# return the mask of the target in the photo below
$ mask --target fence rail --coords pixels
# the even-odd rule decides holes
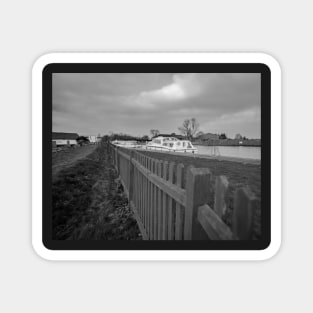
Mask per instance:
[[[129,200],[130,206],[133,211],[144,240],[221,240],[252,239],[253,219],[257,200],[248,188],[240,188],[235,191],[232,230],[223,222],[222,217],[227,208],[225,201],[229,186],[226,176],[215,176],[215,183],[213,187],[213,176],[208,168],[196,168],[192,166],[185,168],[183,164],[177,164],[152,158],[138,151],[119,147],[109,144],[109,150],[115,167],[119,174],[123,186]],[[214,209],[208,205],[209,197],[214,192]]]

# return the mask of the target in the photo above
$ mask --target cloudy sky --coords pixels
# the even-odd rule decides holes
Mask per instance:
[[[126,133],[132,135],[150,135],[150,129],[157,129],[162,133],[179,133],[178,128],[186,118],[196,118],[200,124],[200,130],[204,132],[219,133],[225,132],[230,138],[239,133],[250,138],[260,138],[260,114],[261,110],[260,87],[260,74],[255,73],[249,74],[238,73],[232,74],[210,73],[82,73],[58,73],[53,75],[53,131],[64,132],[75,132],[81,135],[98,134],[104,135],[110,132]]]

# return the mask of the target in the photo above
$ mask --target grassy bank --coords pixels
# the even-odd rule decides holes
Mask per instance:
[[[128,205],[128,201],[117,178],[117,174],[110,161],[106,145],[99,145],[92,153],[87,155],[70,166],[65,167],[57,173],[57,177],[54,177],[52,188],[53,224],[53,239],[60,240],[134,240],[142,239],[136,222]]]
[[[79,146],[75,147],[66,148],[65,150],[53,153],[52,154],[52,174],[53,178],[55,178],[59,172],[68,167],[72,165],[77,161],[84,158],[96,149],[97,145],[87,145],[79,147]]]

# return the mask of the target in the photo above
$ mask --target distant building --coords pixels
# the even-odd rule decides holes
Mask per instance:
[[[89,138],[88,139],[91,144],[96,144],[100,142],[102,138],[101,136],[97,135],[87,135],[83,137]]]
[[[57,132],[53,132],[52,135],[52,147],[69,146],[75,146],[77,145],[77,141],[75,140],[80,136],[76,133],[69,133]]]
[[[173,137],[178,139],[181,140],[185,139],[185,138],[184,136],[173,133],[171,134],[159,134],[156,136],[152,137],[152,139],[159,136],[166,137]]]
[[[97,142],[97,136],[95,135],[88,135],[90,136],[86,136],[89,140],[89,142],[94,144],[95,143]]]
[[[207,134],[200,135],[197,139],[201,140],[202,141],[213,140],[217,140],[219,139],[219,135],[217,134],[209,133],[205,133]]]

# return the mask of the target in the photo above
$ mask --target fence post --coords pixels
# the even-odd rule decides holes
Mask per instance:
[[[160,188],[158,192],[158,199],[157,203],[158,203],[157,209],[158,227],[158,240],[162,240],[163,230],[164,225],[163,224],[163,219],[162,204],[163,204],[162,200],[162,196],[163,192],[161,188]],[[158,165],[157,171],[157,175],[160,177],[162,177],[163,164],[163,161],[159,160]]]
[[[219,217],[222,217],[226,210],[225,195],[227,191],[229,185],[228,181],[226,177],[222,175],[223,176],[220,176],[216,177],[215,194],[215,205],[214,210]]]
[[[175,228],[175,240],[182,240],[183,238],[183,225],[184,211],[183,206],[178,203],[176,203],[176,209]],[[184,172],[184,165],[180,163],[180,164],[177,165],[176,178],[176,185],[181,188],[183,187],[183,183],[184,177],[183,178]]]
[[[253,193],[247,188],[241,188],[236,191],[235,196],[233,219],[232,225],[233,227],[233,231],[238,238],[242,240],[247,240],[251,239],[253,230],[253,222],[255,210],[256,208],[257,200]]]
[[[153,224],[153,228],[154,232],[153,239],[156,240],[158,239],[158,229],[157,219],[158,217],[157,212],[158,208],[157,203],[158,196],[157,198],[158,191],[158,187],[154,185],[154,196],[153,201],[154,205],[153,210],[153,219],[154,223]],[[153,173],[156,174],[158,173],[158,160],[154,160],[154,164]]]
[[[117,148],[116,146],[114,150],[115,152],[114,156],[115,154],[115,166],[116,170],[118,170],[117,167]]]
[[[119,153],[119,149],[118,147],[116,151],[117,155],[117,169],[119,175],[120,173],[120,158]]]
[[[184,234],[184,240],[207,240],[208,238],[200,223],[197,218],[198,212],[198,207],[203,205],[207,203],[209,199],[209,194],[211,190],[210,186],[211,174],[210,170],[206,168],[196,168],[189,166],[187,170],[186,185],[186,200]]]
[[[168,201],[168,196],[165,191],[163,194],[163,213],[162,218],[163,216],[163,220],[162,222],[163,226],[162,231],[163,229],[162,238],[163,240],[167,240],[168,234],[168,209],[167,205]],[[168,162],[169,161],[164,161],[163,164],[163,171],[162,176],[165,181],[167,180]]]
[[[174,240],[175,233],[174,232],[174,215],[173,204],[173,200],[169,195],[168,200],[168,205],[167,209],[168,215],[168,240]],[[175,164],[174,162],[170,162],[169,165],[169,177],[168,181],[172,184],[174,184],[174,176]]]
[[[134,152],[133,149],[130,153],[129,168],[129,202],[133,200],[133,196],[134,190],[133,188],[134,184],[134,165],[132,161],[134,157]]]

